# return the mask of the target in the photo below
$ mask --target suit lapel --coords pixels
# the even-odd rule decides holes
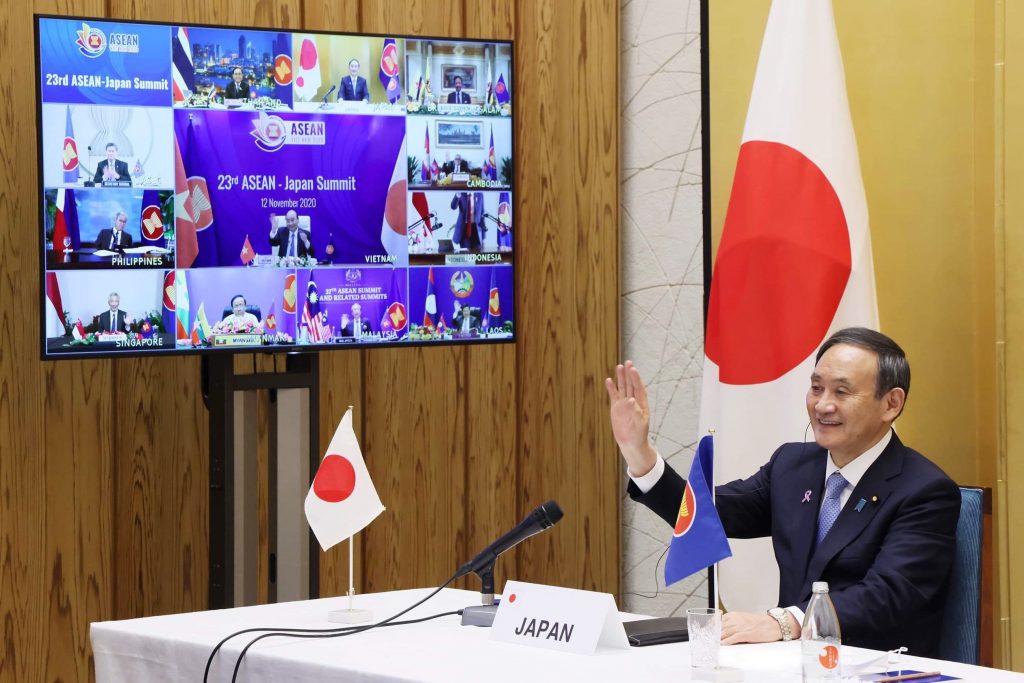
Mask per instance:
[[[865,473],[851,494],[832,527],[812,556],[807,575],[807,581],[817,580],[826,566],[840,551],[851,543],[869,524],[895,486],[893,479],[902,472],[903,447],[897,436],[893,433],[890,443],[878,458]],[[857,508],[861,499],[866,501],[858,512]]]
[[[793,511],[789,517],[794,523],[793,543],[794,567],[807,567],[813,546],[819,509],[824,487],[824,477],[827,455],[826,451],[815,444],[810,444],[814,451],[811,457],[805,457],[792,481],[793,488],[786,493],[787,500],[786,505]],[[810,499],[804,503],[805,497]]]

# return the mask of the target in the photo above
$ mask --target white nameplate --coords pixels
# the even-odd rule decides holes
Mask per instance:
[[[525,645],[580,654],[593,654],[598,647],[621,649],[628,649],[629,645],[613,598],[610,594],[513,581],[506,582],[491,631],[491,640]]]

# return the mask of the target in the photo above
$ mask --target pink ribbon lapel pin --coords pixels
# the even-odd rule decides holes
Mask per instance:
[[[811,501],[811,497],[812,491],[810,490],[806,490],[803,496],[802,503],[808,503]]]

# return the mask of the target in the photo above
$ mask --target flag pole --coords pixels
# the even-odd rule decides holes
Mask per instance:
[[[351,624],[371,622],[373,617],[372,611],[365,609],[354,609],[354,535],[349,535],[348,540],[348,577],[349,581],[348,594],[348,607],[345,609],[333,610],[328,613],[328,621],[334,623],[342,623]],[[349,405],[349,412],[353,412],[353,406]]]
[[[353,612],[354,579],[353,575],[354,559],[354,547],[353,549],[354,540],[354,536],[348,536],[348,575],[349,579],[348,600],[348,610]]]

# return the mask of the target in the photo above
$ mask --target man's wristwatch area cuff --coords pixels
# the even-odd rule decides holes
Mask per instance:
[[[789,615],[788,611],[780,607],[775,607],[768,610],[767,613],[778,621],[782,634],[782,641],[789,641],[793,639],[792,632],[789,620]]]

